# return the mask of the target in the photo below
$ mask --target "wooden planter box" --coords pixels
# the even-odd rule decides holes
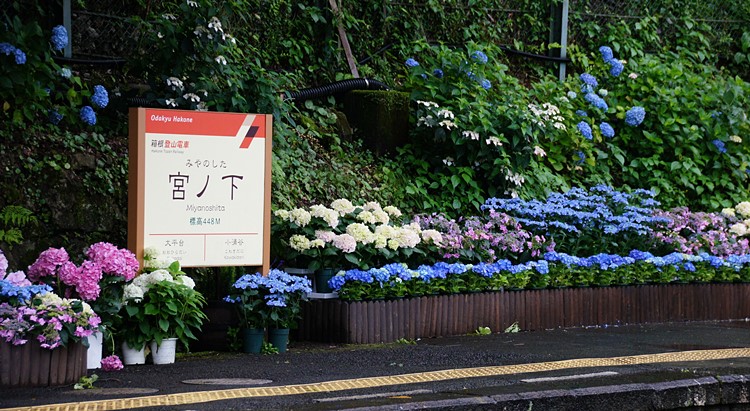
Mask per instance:
[[[414,339],[466,334],[476,331],[478,327],[490,327],[493,332],[500,332],[516,321],[522,330],[541,330],[545,329],[604,325],[741,319],[750,317],[750,284],[670,284],[656,285],[528,290],[423,297],[384,301],[346,302],[338,300],[312,300],[303,306],[303,317],[295,338],[302,340],[342,343],[373,343],[392,342],[401,338]]]
[[[52,350],[41,348],[37,341],[30,339],[25,345],[14,346],[4,341],[0,341],[0,387],[35,387],[71,384],[76,382],[87,373],[87,348],[81,343],[70,344],[66,347],[59,347]]]

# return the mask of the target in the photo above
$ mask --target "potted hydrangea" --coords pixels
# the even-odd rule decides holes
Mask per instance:
[[[0,251],[0,363],[14,363],[13,367],[5,368],[0,374],[0,386],[43,385],[56,385],[74,382],[86,373],[86,358],[85,353],[88,338],[99,326],[101,321],[99,317],[86,302],[79,299],[64,298],[54,293],[49,285],[33,285],[22,271],[7,273],[7,262]],[[66,368],[65,372],[58,372],[60,364]]]
[[[125,287],[123,301],[121,335],[124,340],[123,350],[128,347],[141,351],[149,341],[154,363],[163,364],[174,362],[176,345],[179,340],[185,348],[189,350],[189,340],[195,340],[194,330],[200,330],[206,316],[202,309],[205,304],[205,298],[195,288],[195,282],[182,271],[178,261],[161,261],[150,251],[145,254],[144,271]]]
[[[99,368],[102,355],[102,340],[111,338],[110,333],[118,317],[122,302],[123,291],[126,284],[134,278],[139,268],[139,264],[134,254],[128,250],[119,248],[112,244],[104,242],[91,244],[85,251],[86,258],[80,265],[73,262],[64,248],[50,248],[42,252],[34,263],[28,268],[28,277],[33,283],[47,284],[57,293],[68,298],[76,298],[87,302],[102,320],[101,328],[88,338],[90,342],[88,368]]]
[[[258,273],[244,275],[233,284],[231,293],[224,300],[236,304],[239,311],[243,329],[248,330],[243,332],[245,337],[244,346],[246,352],[260,352],[260,345],[257,341],[259,328],[261,337],[263,327],[268,327],[269,342],[281,352],[286,351],[289,329],[295,327],[301,314],[301,303],[312,290],[310,280],[305,277],[291,275],[281,270],[273,269],[266,277]]]

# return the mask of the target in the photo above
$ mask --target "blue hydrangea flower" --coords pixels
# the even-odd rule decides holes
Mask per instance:
[[[0,42],[0,53],[2,53],[8,56],[14,53],[16,49],[16,47],[6,42],[2,42],[1,44]]]
[[[727,151],[726,147],[724,142],[718,139],[716,139],[712,141],[712,144],[717,148],[720,153],[726,153]]]
[[[411,58],[410,58],[406,60],[405,65],[410,68],[416,67],[420,65],[419,64],[415,59]]]
[[[586,158],[585,153],[581,152],[583,151],[579,151],[575,154],[578,156],[579,160],[577,160],[577,164],[582,164]]]
[[[599,127],[601,132],[604,137],[611,138],[615,136],[615,131],[611,125],[605,122],[602,122]]]
[[[63,115],[58,112],[59,111],[53,109],[49,111],[49,115],[48,116],[50,123],[54,124],[55,125],[59,124],[63,117]]]
[[[577,93],[571,90],[567,92],[567,97],[572,100],[576,98],[577,97]]]
[[[443,78],[444,74],[444,72],[439,68],[437,68],[433,70],[433,75],[438,78]]]
[[[89,125],[95,125],[97,120],[96,115],[96,114],[91,106],[83,106],[80,111],[80,117],[83,122]]]
[[[624,67],[623,63],[616,59],[614,59],[610,61],[610,74],[615,77],[619,76],[621,74],[624,69]]]
[[[596,88],[598,86],[598,82],[596,78],[592,75],[588,73],[584,73],[580,75],[581,82],[582,80],[584,84],[591,86],[592,88]]]
[[[467,71],[466,74],[468,78],[474,81],[476,81],[478,80],[476,76],[473,72],[469,71]]]
[[[26,55],[22,50],[18,49],[17,48],[14,52],[15,57],[15,61],[17,65],[21,65],[25,64],[27,59]]]
[[[64,26],[58,25],[52,29],[52,35],[50,40],[55,50],[61,50],[67,46],[69,40],[67,31]]]
[[[625,119],[626,124],[632,126],[636,126],[640,125],[643,121],[646,113],[644,108],[639,106],[634,106],[626,112]]]
[[[485,79],[483,79],[480,83],[483,89],[488,90],[491,88],[491,83],[489,80]]]
[[[61,69],[60,72],[61,77],[68,79],[72,76],[72,72],[69,68],[65,67]]]
[[[603,111],[608,111],[608,105],[604,99],[603,99],[598,95],[592,92],[585,94],[585,100],[592,104],[594,107],[598,108]]]
[[[715,119],[719,118],[723,113],[724,112],[718,111],[711,113],[711,117]]]
[[[107,107],[109,101],[107,89],[101,85],[95,85],[94,88],[94,92],[91,97],[91,101],[94,106],[101,108]]]
[[[602,56],[603,60],[603,61],[609,63],[612,59],[613,61],[613,52],[611,48],[607,46],[602,46],[598,49]]]
[[[574,113],[577,115],[581,117],[588,117],[588,115],[586,111],[582,110],[578,110]]]
[[[486,64],[488,60],[488,58],[486,54],[481,51],[476,51],[471,54],[471,58],[481,64]]]
[[[589,124],[584,121],[582,121],[577,124],[577,127],[580,133],[588,140],[592,140],[593,138],[592,134],[592,130]]]

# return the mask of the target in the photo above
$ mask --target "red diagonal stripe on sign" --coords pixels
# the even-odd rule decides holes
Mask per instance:
[[[265,121],[265,116],[261,115],[257,115],[254,120],[241,144],[240,149],[248,148],[251,144],[254,138],[266,138]]]

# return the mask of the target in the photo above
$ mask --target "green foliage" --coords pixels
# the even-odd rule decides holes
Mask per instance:
[[[521,331],[520,327],[517,321],[516,321],[504,330],[504,333],[516,333]]]
[[[196,340],[193,330],[200,330],[202,324],[207,318],[202,310],[205,300],[200,293],[182,284],[169,281],[163,281],[152,285],[145,294],[141,303],[124,305],[124,322],[137,325],[139,332],[129,332],[122,335],[131,348],[137,348],[147,341],[156,341],[159,345],[163,339],[176,337],[188,349],[189,340]]]
[[[97,374],[93,374],[90,376],[82,376],[79,382],[74,385],[74,389],[77,390],[92,389],[97,388],[93,385],[99,378]]]
[[[492,333],[490,327],[484,327],[480,326],[475,332],[476,335],[491,335]]]
[[[15,244],[20,244],[23,239],[23,235],[21,229],[25,226],[30,224],[37,225],[37,220],[32,211],[24,207],[15,205],[7,205],[0,212],[0,222],[2,222],[2,228],[0,228],[0,242],[6,243],[10,247]]]
[[[265,340],[262,344],[260,353],[263,355],[270,355],[277,354],[279,353],[279,349],[272,344],[266,341]]]

